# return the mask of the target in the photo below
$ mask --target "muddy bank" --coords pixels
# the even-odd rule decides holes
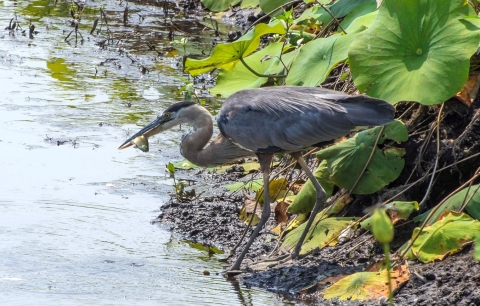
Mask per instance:
[[[342,245],[322,249],[299,259],[278,264],[268,262],[272,267],[261,266],[261,270],[256,271],[256,264],[263,262],[276,244],[276,236],[269,231],[276,225],[272,217],[264,230],[262,230],[250,250],[244,262],[247,273],[236,277],[246,286],[258,287],[283,295],[287,298],[310,304],[320,303],[324,305],[375,305],[375,302],[341,301],[324,300],[317,294],[322,288],[314,285],[327,276],[346,275],[361,271],[382,257],[382,247],[376,243],[371,235],[362,230],[357,231],[356,238]],[[480,292],[478,288],[480,281],[480,264],[473,260],[472,248],[468,247],[465,251],[439,262],[427,264],[409,262],[409,269],[412,274],[411,278],[395,297],[395,305],[480,305]],[[240,199],[229,199],[225,197],[212,198],[183,204],[173,200],[161,207],[161,214],[155,221],[162,226],[170,228],[176,236],[195,242],[200,242],[207,246],[216,246],[227,253],[237,242],[246,226],[238,217],[242,203]],[[411,229],[398,232],[397,236],[407,236]],[[231,264],[236,256],[232,256],[225,265]],[[400,246],[401,239],[396,241],[395,246]]]

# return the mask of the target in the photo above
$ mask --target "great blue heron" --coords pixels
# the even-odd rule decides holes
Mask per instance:
[[[301,150],[344,136],[357,126],[368,126],[383,125],[393,120],[394,114],[393,106],[384,101],[361,95],[351,96],[341,92],[314,87],[281,86],[242,90],[226,99],[217,117],[217,122],[220,132],[207,147],[213,133],[213,122],[211,114],[202,106],[193,102],[179,102],[170,106],[155,120],[128,139],[118,149],[123,149],[132,145],[138,137],[149,137],[181,124],[190,124],[194,130],[182,137],[180,148],[181,154],[188,160],[197,165],[207,167],[222,165],[233,162],[240,158],[257,155],[264,180],[264,203],[261,218],[244,249],[230,270],[238,270],[250,246],[270,216],[269,182],[270,164],[275,153],[287,152],[297,161],[316,188],[316,203],[311,213],[305,229],[292,254],[294,258],[299,252],[304,239],[316,215],[323,205],[325,198],[325,192],[308,167],[301,154]]]

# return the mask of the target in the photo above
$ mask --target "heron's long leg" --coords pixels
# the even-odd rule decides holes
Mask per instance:
[[[242,262],[246,254],[260,231],[268,220],[270,216],[271,208],[270,209],[269,186],[269,182],[270,166],[273,155],[271,154],[257,154],[262,172],[263,172],[264,190],[264,201],[261,219],[260,220],[246,245],[244,249],[231,268],[231,270],[239,270]]]
[[[305,228],[299,240],[296,245],[292,254],[293,258],[297,257],[299,253],[304,240],[317,214],[323,206],[326,197],[326,193],[313,174],[306,163],[302,156],[300,152],[291,153],[291,156],[296,159],[310,180],[314,184],[316,191],[316,203],[312,211],[308,220]]]

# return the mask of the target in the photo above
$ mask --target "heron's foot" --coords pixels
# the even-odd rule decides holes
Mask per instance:
[[[228,270],[224,272],[224,276],[227,278],[230,278],[240,274],[245,273],[245,271],[241,270]]]

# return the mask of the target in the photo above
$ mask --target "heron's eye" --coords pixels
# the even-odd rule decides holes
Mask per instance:
[[[166,113],[164,116],[166,117],[164,118],[170,119],[171,118],[171,114],[170,113]]]

